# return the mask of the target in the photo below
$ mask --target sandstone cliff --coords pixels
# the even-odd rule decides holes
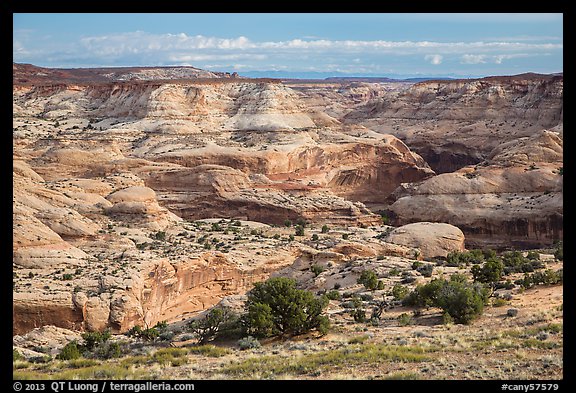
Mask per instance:
[[[360,123],[374,130],[394,134],[423,157],[437,173],[450,172],[467,165],[481,162],[499,144],[534,134],[545,128],[563,132],[563,77],[533,74],[524,74],[511,77],[492,77],[474,80],[432,81],[420,82],[405,90],[379,97],[348,113],[343,120],[349,123]]]

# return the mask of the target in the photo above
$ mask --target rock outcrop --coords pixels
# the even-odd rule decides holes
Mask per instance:
[[[415,84],[408,89],[379,97],[345,115],[344,122],[364,125],[374,130],[395,135],[423,157],[437,173],[451,172],[467,165],[476,164],[484,160],[492,150],[501,144],[522,137],[530,136],[542,129],[563,130],[563,76],[524,74],[511,77],[491,77],[473,80],[428,81]]]
[[[423,258],[446,257],[451,251],[464,251],[464,235],[460,229],[452,225],[443,223],[420,222],[409,224],[396,228],[387,236],[386,240],[393,243],[409,247],[419,248],[419,255]]]
[[[521,247],[537,247],[550,244],[563,238],[563,213],[562,140],[556,133],[544,130],[531,137],[522,138],[494,149],[489,155],[489,159],[480,165],[463,168],[456,172],[441,174],[419,183],[401,186],[394,194],[395,202],[389,207],[394,217],[394,223],[398,225],[422,221],[445,222],[458,226],[466,236],[467,246],[489,246],[499,248],[512,246]]]

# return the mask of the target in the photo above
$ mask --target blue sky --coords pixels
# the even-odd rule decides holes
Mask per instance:
[[[48,67],[148,66],[187,65],[218,71],[236,71],[242,75],[257,71],[272,71],[301,74],[319,72],[330,74],[393,76],[397,75],[470,76],[505,75],[527,72],[553,73],[563,71],[563,14],[489,14],[377,14],[346,13],[318,14],[295,13],[259,14],[238,13],[232,14],[26,14],[13,14],[13,61]]]

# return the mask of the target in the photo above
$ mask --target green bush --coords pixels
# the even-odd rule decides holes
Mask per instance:
[[[139,338],[141,335],[142,331],[142,327],[139,325],[135,325],[124,334],[129,337]]]
[[[468,324],[481,315],[488,298],[488,293],[482,285],[450,280],[441,288],[437,302],[437,306],[443,309],[446,313],[452,317],[455,323],[464,324]]]
[[[367,321],[366,314],[365,310],[362,308],[356,307],[358,308],[354,308],[350,313],[353,318],[355,322],[359,323],[363,323]]]
[[[103,332],[87,332],[82,334],[81,336],[84,341],[83,347],[87,350],[91,351],[99,345],[108,341],[111,337],[111,331],[107,330]]]
[[[295,236],[304,236],[305,234],[304,227],[301,225],[297,225],[295,228]]]
[[[247,336],[238,340],[238,343],[240,350],[244,350],[256,348],[262,347],[259,341],[255,338],[251,336]]]
[[[324,296],[316,297],[309,291],[297,289],[295,280],[284,277],[274,277],[264,282],[256,283],[253,289],[249,291],[246,303],[246,314],[242,317],[247,333],[259,337],[267,337],[281,335],[299,335],[315,329],[322,333],[327,331],[329,324],[327,317],[322,315],[330,300]]]
[[[324,224],[321,229],[321,233],[328,233],[329,231],[329,227],[325,224]]]
[[[325,268],[323,266],[316,264],[312,265],[311,264],[310,270],[314,273],[315,277],[317,276],[324,271],[325,271]]]
[[[523,278],[515,281],[515,283],[526,289],[530,288],[536,285],[551,285],[558,284],[563,282],[563,271],[564,270],[560,269],[556,272],[550,269],[546,269],[548,270],[537,272],[531,274],[525,273]]]
[[[343,235],[342,233],[342,238],[343,240],[347,240],[349,239],[349,235],[348,233],[344,233]]]
[[[292,225],[292,221],[287,219],[287,220],[284,221],[284,226],[287,227],[291,227]]]
[[[392,296],[393,296],[395,300],[403,300],[407,296],[409,291],[407,287],[400,284],[395,284],[392,289]]]
[[[371,290],[376,290],[378,287],[378,277],[373,270],[365,270],[360,274],[362,275],[358,278],[357,283],[362,284],[368,289]]]
[[[429,307],[437,305],[438,300],[438,295],[440,290],[445,284],[447,280],[437,278],[424,285],[417,285],[415,289],[406,296],[403,300],[403,304],[409,306]]]
[[[147,341],[154,341],[160,334],[158,330],[156,328],[152,327],[153,328],[149,328],[142,330],[141,337],[142,338]]]
[[[429,306],[438,307],[453,318],[456,323],[467,324],[482,314],[484,306],[488,298],[488,292],[485,287],[478,283],[472,284],[468,282],[464,276],[454,274],[449,281],[442,279],[435,279],[424,285],[419,285],[403,300],[403,304],[415,306]]]
[[[120,343],[116,342],[105,342],[96,347],[93,353],[94,357],[101,359],[107,359],[118,358],[122,356],[124,351]]]
[[[312,241],[317,241],[319,240],[319,236],[317,234],[313,234],[311,238]]]
[[[554,253],[554,257],[559,261],[563,261],[563,243],[561,240],[556,246],[555,252]]]
[[[339,300],[341,299],[341,295],[340,292],[334,289],[332,290],[331,290],[326,293],[326,297],[330,300]]]
[[[480,265],[474,265],[471,270],[473,277],[475,282],[490,283],[494,283],[500,281],[504,270],[504,266],[503,262],[499,259],[495,258],[488,259],[480,268]]]
[[[417,271],[425,277],[431,277],[433,272],[433,265],[431,264],[423,264],[415,269]]]
[[[236,326],[238,322],[238,317],[228,307],[215,307],[205,314],[203,318],[189,322],[187,326],[188,330],[197,336],[199,345],[214,339],[217,335],[229,330],[233,330]]]
[[[412,322],[412,318],[409,314],[405,313],[403,313],[399,315],[397,319],[400,326],[406,326],[411,324]]]
[[[166,232],[162,231],[157,231],[153,236],[153,237],[155,240],[164,241],[166,240]]]
[[[18,350],[14,349],[13,350],[13,361],[22,360],[25,358],[22,355]]]
[[[57,359],[62,360],[72,360],[80,358],[82,355],[80,348],[77,342],[75,340],[68,343],[62,348],[60,352],[56,357]]]

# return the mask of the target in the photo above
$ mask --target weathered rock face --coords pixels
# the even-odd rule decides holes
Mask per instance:
[[[73,340],[80,341],[80,334],[72,330],[51,326],[43,326],[32,330],[23,336],[17,335],[13,337],[13,347],[26,357],[41,356],[48,354],[55,357],[66,344]],[[41,348],[47,352],[37,352]]]
[[[375,99],[347,114],[344,119],[347,123],[362,124],[374,130],[393,134],[401,139],[413,150],[422,156],[437,173],[451,172],[464,166],[481,162],[495,148],[504,142],[512,141],[520,137],[530,136],[544,128],[562,131],[563,117],[563,77],[559,76],[525,74],[512,77],[492,77],[475,80],[431,81],[418,83],[405,90],[385,95]]]
[[[517,247],[538,247],[563,238],[563,179],[560,171],[562,167],[562,141],[557,134],[549,131],[542,131],[533,136],[519,139],[494,149],[485,164],[474,167],[467,167],[453,173],[441,174],[419,183],[402,186],[394,192],[395,201],[390,208],[396,224],[424,221],[447,222],[457,226],[465,233],[468,246]]]
[[[420,256],[424,258],[431,258],[440,256],[444,257],[453,251],[464,251],[464,235],[460,229],[452,225],[443,223],[419,222],[418,223],[408,224],[395,229],[389,234],[386,240],[392,243],[420,249]]]
[[[361,261],[352,269],[359,274],[365,264],[381,270],[410,263],[402,257],[413,256],[414,248],[382,241],[381,230],[371,229],[381,220],[363,204],[381,206],[395,200],[391,208],[397,222],[436,221],[461,225],[468,241],[495,240],[510,243],[562,237],[562,179],[556,172],[562,161],[562,138],[554,133],[535,134],[534,127],[556,121],[558,81],[517,83],[492,104],[510,115],[517,107],[508,100],[549,110],[539,118],[534,112],[517,112],[535,122],[506,137],[482,135],[493,124],[482,119],[488,112],[451,112],[446,108],[430,114],[452,118],[448,135],[463,134],[450,149],[440,142],[443,130],[421,112],[439,105],[429,91],[358,84],[341,88],[335,95],[346,98],[342,104],[325,105],[332,95],[324,88],[294,90],[276,81],[252,81],[198,73],[201,80],[164,81],[168,74],[189,77],[198,70],[169,70],[133,69],[99,72],[96,84],[85,74],[62,74],[67,80],[58,83],[49,72],[47,78],[54,83],[36,84],[43,70],[24,84],[14,83],[13,248],[13,330],[16,335],[49,324],[71,329],[124,331],[137,324],[143,325],[195,315],[228,296],[243,294],[254,283],[282,269],[303,279],[308,287],[330,289],[338,280],[325,274],[313,279],[307,263],[336,264],[346,261]],[[436,149],[449,160],[461,153],[460,164],[489,157],[486,165],[439,176],[409,146],[377,124],[377,119],[393,119],[392,126],[403,125],[401,138]],[[367,119],[352,113],[343,124],[337,119],[358,105],[407,100],[416,93],[418,103],[393,117],[387,108],[382,116]],[[456,89],[437,87],[439,93],[464,106],[463,96],[475,105],[487,105],[477,97],[487,94],[481,82],[473,92],[463,81]],[[307,237],[323,223],[340,228],[321,248]],[[294,228],[283,227],[286,220],[310,222],[306,236],[293,238]],[[15,79],[25,78],[20,67],[15,67]],[[375,132],[354,122],[376,125]],[[387,265],[376,260],[385,255]],[[488,152],[490,144],[501,146]]]

